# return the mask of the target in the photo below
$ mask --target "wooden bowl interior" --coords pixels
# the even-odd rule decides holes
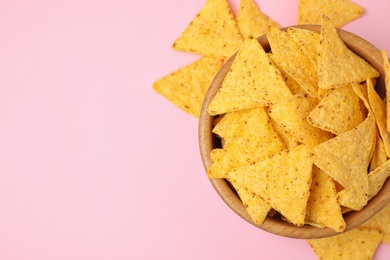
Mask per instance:
[[[236,192],[225,179],[210,179],[211,184],[222,199],[230,208],[245,220],[255,226],[261,229],[277,235],[294,238],[308,239],[321,238],[340,234],[329,228],[319,228],[307,225],[299,227],[281,220],[281,218],[267,217],[263,224],[258,225],[253,222],[247,213],[241,201]],[[227,61],[216,75],[205,97],[199,120],[199,146],[202,160],[206,171],[212,163],[210,153],[213,148],[220,147],[220,142],[218,138],[212,134],[213,121],[213,117],[208,114],[206,110],[209,103],[215,95],[233,62],[235,58],[236,54]],[[379,71],[381,75],[376,84],[376,88],[381,97],[385,97],[386,92],[385,90],[383,61],[380,50],[365,40],[356,35],[338,28],[339,35],[350,49],[363,58]],[[344,232],[359,226],[368,220],[377,213],[389,202],[390,194],[390,181],[387,180],[380,192],[373,198],[369,202],[363,210],[359,211],[355,211],[344,214],[344,218],[347,225]],[[266,35],[262,35],[258,40],[265,50],[269,52],[270,48]],[[300,25],[295,27],[313,30],[320,33],[320,25]],[[287,27],[282,29],[287,31]]]

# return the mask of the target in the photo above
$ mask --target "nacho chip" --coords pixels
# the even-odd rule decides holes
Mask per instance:
[[[220,88],[210,103],[207,110],[210,115],[214,115],[251,108],[267,106],[289,98],[292,96],[280,72],[273,64],[256,38],[251,37],[246,39],[243,45],[240,49]]]
[[[242,34],[245,38],[251,36],[258,37],[266,33],[267,26],[272,25],[276,27],[281,27],[277,22],[273,20],[267,15],[263,13],[253,0],[241,0],[238,8],[237,17],[237,22],[239,27]]]
[[[176,50],[200,54],[206,56],[213,56],[226,59],[233,55],[238,49],[242,43],[243,39],[236,21],[233,15],[227,0],[208,0],[198,14],[194,18],[181,35],[176,40],[173,44],[173,48]]]
[[[376,136],[375,148],[373,154],[370,164],[369,171],[370,172],[374,171],[376,169],[386,162],[387,158],[386,153],[384,146],[383,141],[380,137],[379,133],[377,133]]]
[[[322,15],[325,15],[329,17],[333,20],[336,27],[340,27],[346,24],[351,21],[356,19],[364,13],[364,9],[358,5],[348,0],[330,0],[326,1],[320,0],[299,0],[298,9],[298,24],[320,24]]]
[[[290,27],[286,30],[290,36],[302,49],[305,54],[306,54],[313,65],[316,70],[317,68],[317,61],[318,47],[320,39],[320,34],[317,32],[311,30],[303,29],[295,27]]]
[[[237,193],[243,204],[248,214],[255,224],[262,224],[266,218],[268,214],[272,207],[259,197],[254,194],[247,189],[247,183],[240,182],[240,179],[228,179],[232,184],[237,192]]]
[[[289,100],[277,103],[269,107],[269,111],[268,112],[271,118],[274,120],[283,128],[289,133],[296,138],[296,140],[311,147],[313,147],[319,144],[328,140],[334,136],[318,128],[313,127],[306,119],[311,110],[317,105],[317,101],[307,95],[296,95]]]
[[[390,160],[387,160],[387,161],[375,169],[374,171],[370,172],[368,176],[369,180],[369,191],[368,195],[369,199],[373,198],[380,191],[388,177],[390,176]]]
[[[318,82],[316,69],[315,68],[310,61],[298,44],[290,37],[288,33],[281,30],[275,27],[269,26],[267,30],[267,36],[269,43],[271,47],[271,50],[274,55],[274,60],[293,78],[297,81],[306,92],[308,94],[313,97],[317,96],[318,89],[317,82]]]
[[[211,82],[215,75],[222,66],[223,63],[221,59],[210,57],[203,57],[192,63],[154,82],[153,89],[158,93],[170,101],[179,108],[190,114],[191,114],[197,117],[199,116],[205,94]]]
[[[329,90],[316,107],[312,110],[307,119],[314,126],[337,135],[352,129],[363,122],[363,116],[360,107],[360,98],[356,94],[351,86],[345,86],[338,88]]]
[[[288,132],[275,121],[276,120],[271,119],[271,123],[275,132],[279,137],[285,145],[287,149],[290,149],[295,147],[299,145],[299,141],[292,135]]]
[[[359,227],[339,235],[324,238],[307,240],[307,241],[319,259],[324,260],[346,259],[363,260],[372,259],[383,237],[383,233],[378,230],[369,228],[361,228]]]
[[[385,50],[383,50],[381,51],[383,60],[385,75],[385,81],[386,93],[390,93],[390,65],[389,60],[387,56],[387,51]],[[390,132],[390,112],[388,112],[387,115],[387,131]],[[387,98],[386,101],[386,111],[390,111],[390,98]]]
[[[340,205],[358,210],[365,206],[368,200],[368,177],[367,170],[372,154],[376,136],[376,129],[374,116],[370,113],[363,123],[353,129],[343,133],[328,141],[314,147],[313,151],[314,157],[313,156],[314,164],[331,176],[336,181],[340,183],[345,189],[339,193],[345,194]]]
[[[310,149],[305,145],[301,145],[289,150],[285,150],[272,156],[264,158],[251,165],[237,167],[229,172],[229,177],[233,179],[243,179],[242,181],[248,184],[248,190],[261,198],[277,211],[285,217],[292,223],[299,226],[304,225],[306,207],[312,178],[312,162],[310,154]]]
[[[379,230],[384,233],[384,236],[382,240],[384,242],[390,244],[390,204],[389,204],[383,208],[380,212],[368,221],[361,226],[361,227],[374,229]]]
[[[313,166],[313,178],[310,190],[310,195],[307,206],[306,213],[306,221],[311,221],[322,226],[331,228],[337,232],[341,232],[345,230],[346,224],[342,215],[340,206],[337,200],[337,194],[334,182],[332,178],[317,167]]]
[[[336,29],[328,17],[324,17],[322,24],[318,57],[318,83],[320,88],[328,89],[348,85],[352,83],[359,83],[364,81],[368,78],[375,78],[380,76],[379,72],[367,62],[348,48],[339,36]]]
[[[367,82],[367,87],[368,99],[369,103],[377,124],[381,138],[382,138],[387,157],[390,157],[390,142],[389,133],[387,132],[386,125],[386,104],[381,98],[376,91],[375,92],[374,86],[370,78],[368,78],[366,82]]]

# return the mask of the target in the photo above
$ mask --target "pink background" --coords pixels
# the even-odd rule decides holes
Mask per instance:
[[[172,50],[171,45],[207,0],[180,1],[88,0],[69,1],[61,0],[1,0],[0,8],[0,259],[231,259],[317,259],[305,241],[279,237],[260,230],[242,220],[223,203],[206,178],[198,150],[197,135],[197,119],[179,110],[152,90],[153,81],[195,60],[198,56]],[[390,0],[354,0],[366,9],[366,15],[343,28],[367,39],[379,48],[390,50],[389,16]],[[297,24],[297,0],[257,0],[260,8],[283,26]],[[381,244],[374,259],[389,259],[390,245]],[[229,1],[235,11],[239,0]]]

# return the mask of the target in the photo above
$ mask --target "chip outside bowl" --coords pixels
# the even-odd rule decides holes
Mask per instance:
[[[332,236],[341,234],[329,228],[322,228],[306,225],[299,227],[275,217],[267,217],[263,224],[259,225],[254,223],[247,213],[245,208],[237,194],[227,180],[223,179],[210,179],[211,184],[222,199],[232,210],[242,218],[251,224],[265,231],[285,237],[305,239],[312,239]],[[218,138],[212,133],[213,123],[213,117],[207,113],[207,107],[210,102],[220,87],[235,58],[235,53],[223,66],[212,81],[209,89],[205,97],[199,120],[199,129],[198,133],[200,153],[204,167],[206,171],[212,163],[210,153],[212,149],[218,147]],[[368,62],[379,71],[381,75],[377,80],[376,89],[380,96],[384,97],[386,93],[385,89],[383,60],[380,50],[370,43],[358,36],[342,29],[338,29],[339,35],[349,48]],[[345,232],[359,226],[371,218],[390,202],[390,181],[387,180],[378,194],[368,202],[368,204],[360,211],[354,211],[344,214],[346,225]],[[267,52],[270,48],[266,35],[262,35],[257,39]],[[315,31],[320,32],[320,25],[299,25],[294,27],[309,29]],[[287,27],[281,30],[287,30]]]

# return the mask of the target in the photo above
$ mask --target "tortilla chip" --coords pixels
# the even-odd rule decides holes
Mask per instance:
[[[233,55],[239,48],[243,41],[243,39],[236,21],[228,3],[227,0],[208,0],[198,14],[194,18],[181,35],[177,38],[172,47],[176,50],[200,54],[206,56],[213,56],[226,59]]]
[[[245,38],[251,36],[258,37],[266,33],[267,26],[272,25],[276,27],[281,27],[277,22],[273,20],[267,15],[263,13],[253,0],[241,0],[238,8],[237,17],[237,22],[239,27],[242,34]]]
[[[390,93],[390,67],[389,60],[387,56],[387,52],[386,50],[382,50],[381,52],[382,54],[384,67],[385,75],[385,81],[386,93]],[[390,112],[387,112],[387,118],[386,116],[387,126],[387,131],[390,132]],[[387,98],[386,101],[386,111],[390,111],[390,98]]]
[[[370,172],[368,176],[369,180],[369,191],[368,195],[369,199],[373,198],[380,191],[387,179],[390,175],[390,160],[387,160],[387,161],[375,169],[374,171]]]
[[[239,111],[226,114],[219,124],[216,126],[218,134],[223,136],[225,143],[223,149],[217,149],[213,150],[211,156],[214,162],[209,168],[208,173],[209,177],[218,177],[220,178],[227,177],[222,174],[239,165],[251,164],[262,158],[279,152],[285,148],[283,143],[273,129],[270,123],[270,119],[264,108],[256,108],[252,109]]]
[[[315,69],[317,69],[317,62],[318,48],[320,40],[320,34],[317,32],[310,30],[294,27],[289,27],[287,31],[291,38],[301,47],[303,51],[308,57]]]
[[[312,248],[317,257],[322,260],[348,259],[361,260],[373,259],[373,257],[383,237],[383,233],[378,230],[369,228],[360,228],[360,227],[338,235],[325,238],[306,240]]]
[[[296,140],[311,147],[313,147],[328,140],[334,136],[318,128],[313,127],[306,119],[306,118],[313,108],[317,105],[317,101],[307,95],[295,95],[294,97],[286,101],[280,102],[269,107],[268,113],[272,119],[289,133],[296,138]]]
[[[364,9],[358,5],[348,0],[329,0],[325,1],[321,0],[299,0],[298,9],[298,24],[320,24],[322,15],[325,15],[329,17],[333,20],[336,27],[340,27],[359,17],[364,13]]]
[[[370,164],[369,171],[370,172],[374,171],[376,169],[386,162],[387,158],[386,153],[384,146],[383,141],[380,137],[379,133],[377,133],[376,136],[375,148],[373,154]]]
[[[240,179],[228,179],[232,184],[241,200],[248,214],[255,224],[262,224],[266,218],[268,214],[272,207],[259,197],[254,194],[247,189],[247,183],[240,182]]]
[[[210,115],[214,115],[251,108],[267,106],[289,98],[292,96],[279,70],[273,64],[256,38],[251,37],[246,39],[238,53],[220,88],[210,103],[207,110]]]
[[[307,206],[306,213],[306,221],[311,221],[322,226],[331,228],[337,232],[341,232],[345,230],[346,224],[342,215],[340,206],[337,200],[337,194],[334,182],[332,178],[317,167],[313,166],[313,178],[310,190],[310,195]]]
[[[176,106],[184,111],[197,117],[199,116],[205,94],[211,82],[215,75],[222,66],[223,63],[221,59],[210,57],[203,57],[192,63],[154,82],[153,87],[155,91],[163,96],[170,101]]]
[[[318,57],[318,83],[320,88],[329,89],[348,85],[352,83],[359,83],[364,81],[368,78],[375,78],[380,76],[379,72],[367,62],[348,48],[339,36],[336,29],[328,17],[324,17],[322,24]]]
[[[279,137],[285,145],[287,149],[290,149],[295,147],[299,145],[299,143],[297,139],[283,128],[283,127],[278,124],[275,120],[271,119],[271,123],[275,132]]]
[[[382,240],[384,242],[390,244],[390,204],[389,204],[383,208],[380,212],[368,221],[361,226],[361,227],[374,229],[379,230],[384,233],[384,236]]]
[[[301,145],[289,150],[285,150],[272,156],[264,158],[251,165],[237,167],[228,173],[231,179],[237,178],[248,184],[248,190],[261,198],[277,211],[285,217],[292,223],[299,226],[304,225],[306,208],[312,177],[312,162],[310,154],[310,149],[305,145]]]
[[[317,84],[318,82],[316,69],[312,64],[309,59],[297,43],[290,37],[288,33],[281,30],[275,27],[269,26],[267,30],[267,36],[269,43],[271,47],[271,50],[274,55],[274,60],[293,78],[297,81],[306,92],[308,94],[313,97],[317,97],[318,88]]]
[[[362,123],[363,117],[360,107],[360,98],[356,94],[351,86],[347,86],[329,90],[316,107],[312,110],[307,119],[314,126],[337,135],[352,129]]]
[[[368,117],[360,125],[353,129],[343,133],[328,141],[314,147],[313,151],[314,157],[313,156],[314,164],[331,176],[336,181],[340,183],[345,189],[340,192],[345,196],[338,199],[342,201],[341,205],[352,209],[359,210],[366,205],[368,198],[368,178],[367,169],[373,152],[376,135],[376,128],[374,116],[370,113]]]

